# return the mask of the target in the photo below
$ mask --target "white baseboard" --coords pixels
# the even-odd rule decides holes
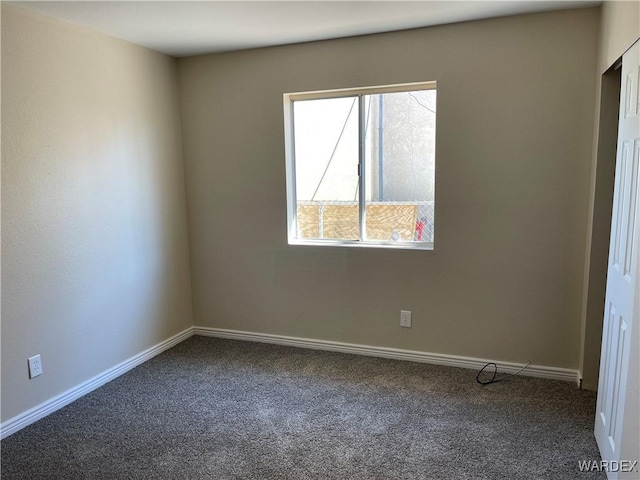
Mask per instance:
[[[363,345],[321,340],[205,327],[191,327],[121,363],[69,390],[19,415],[0,424],[0,439],[4,439],[12,434],[63,407],[179,343],[194,335],[258,342],[329,351],[449,366],[478,370],[491,360],[425,352]],[[575,382],[580,383],[580,373],[576,370],[534,365],[529,365],[520,375]],[[523,367],[523,363],[497,362],[501,373],[514,373]]]
[[[56,411],[92,391],[179,343],[185,340],[193,335],[193,326],[134,356],[77,386],[5,422],[0,425],[0,440],[5,438],[40,419]]]
[[[207,327],[194,327],[193,331],[194,335],[215,337],[266,343],[337,352],[370,356],[464,368],[478,370],[488,363],[493,362],[498,363],[499,373],[515,373],[525,365],[516,363],[468,357],[382,347],[370,346],[330,341],[259,333]],[[575,382],[579,381],[579,372],[575,370],[537,365],[529,365],[519,375]]]

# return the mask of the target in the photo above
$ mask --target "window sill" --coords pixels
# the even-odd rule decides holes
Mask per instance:
[[[365,248],[399,249],[404,250],[424,250],[429,251],[434,250],[434,242],[394,242],[372,241],[366,241],[328,240],[309,240],[289,239],[288,244],[297,246],[332,247]]]

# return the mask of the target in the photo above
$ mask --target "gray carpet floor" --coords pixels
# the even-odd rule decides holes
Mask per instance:
[[[580,473],[578,461],[600,459],[592,432],[596,396],[571,383],[518,376],[496,384],[480,386],[470,370],[246,342],[199,337],[193,337],[69,405],[0,442],[2,479],[496,479],[583,479],[606,478],[601,472]]]

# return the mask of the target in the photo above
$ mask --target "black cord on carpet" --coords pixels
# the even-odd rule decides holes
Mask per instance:
[[[476,381],[482,385],[486,385],[498,382],[519,374],[531,363],[528,361],[521,369],[514,373],[510,374],[497,378],[496,379],[497,371],[497,364],[493,362],[490,362],[483,366],[478,373],[476,377]],[[491,380],[480,380],[480,376],[485,369],[492,364],[494,369],[494,371]]]

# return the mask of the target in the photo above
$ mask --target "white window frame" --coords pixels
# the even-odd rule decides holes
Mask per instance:
[[[391,85],[304,92],[283,94],[286,174],[287,212],[288,244],[295,245],[327,246],[406,249],[419,250],[434,250],[434,242],[368,240],[363,238],[357,240],[337,239],[303,239],[297,238],[297,210],[294,135],[294,120],[293,105],[295,101],[318,99],[328,99],[346,97],[358,97],[358,117],[359,140],[358,164],[359,184],[359,225],[361,238],[366,232],[365,216],[366,196],[364,150],[365,146],[364,117],[364,103],[362,99],[364,95],[393,93],[426,90],[437,90],[437,81],[430,81]]]

